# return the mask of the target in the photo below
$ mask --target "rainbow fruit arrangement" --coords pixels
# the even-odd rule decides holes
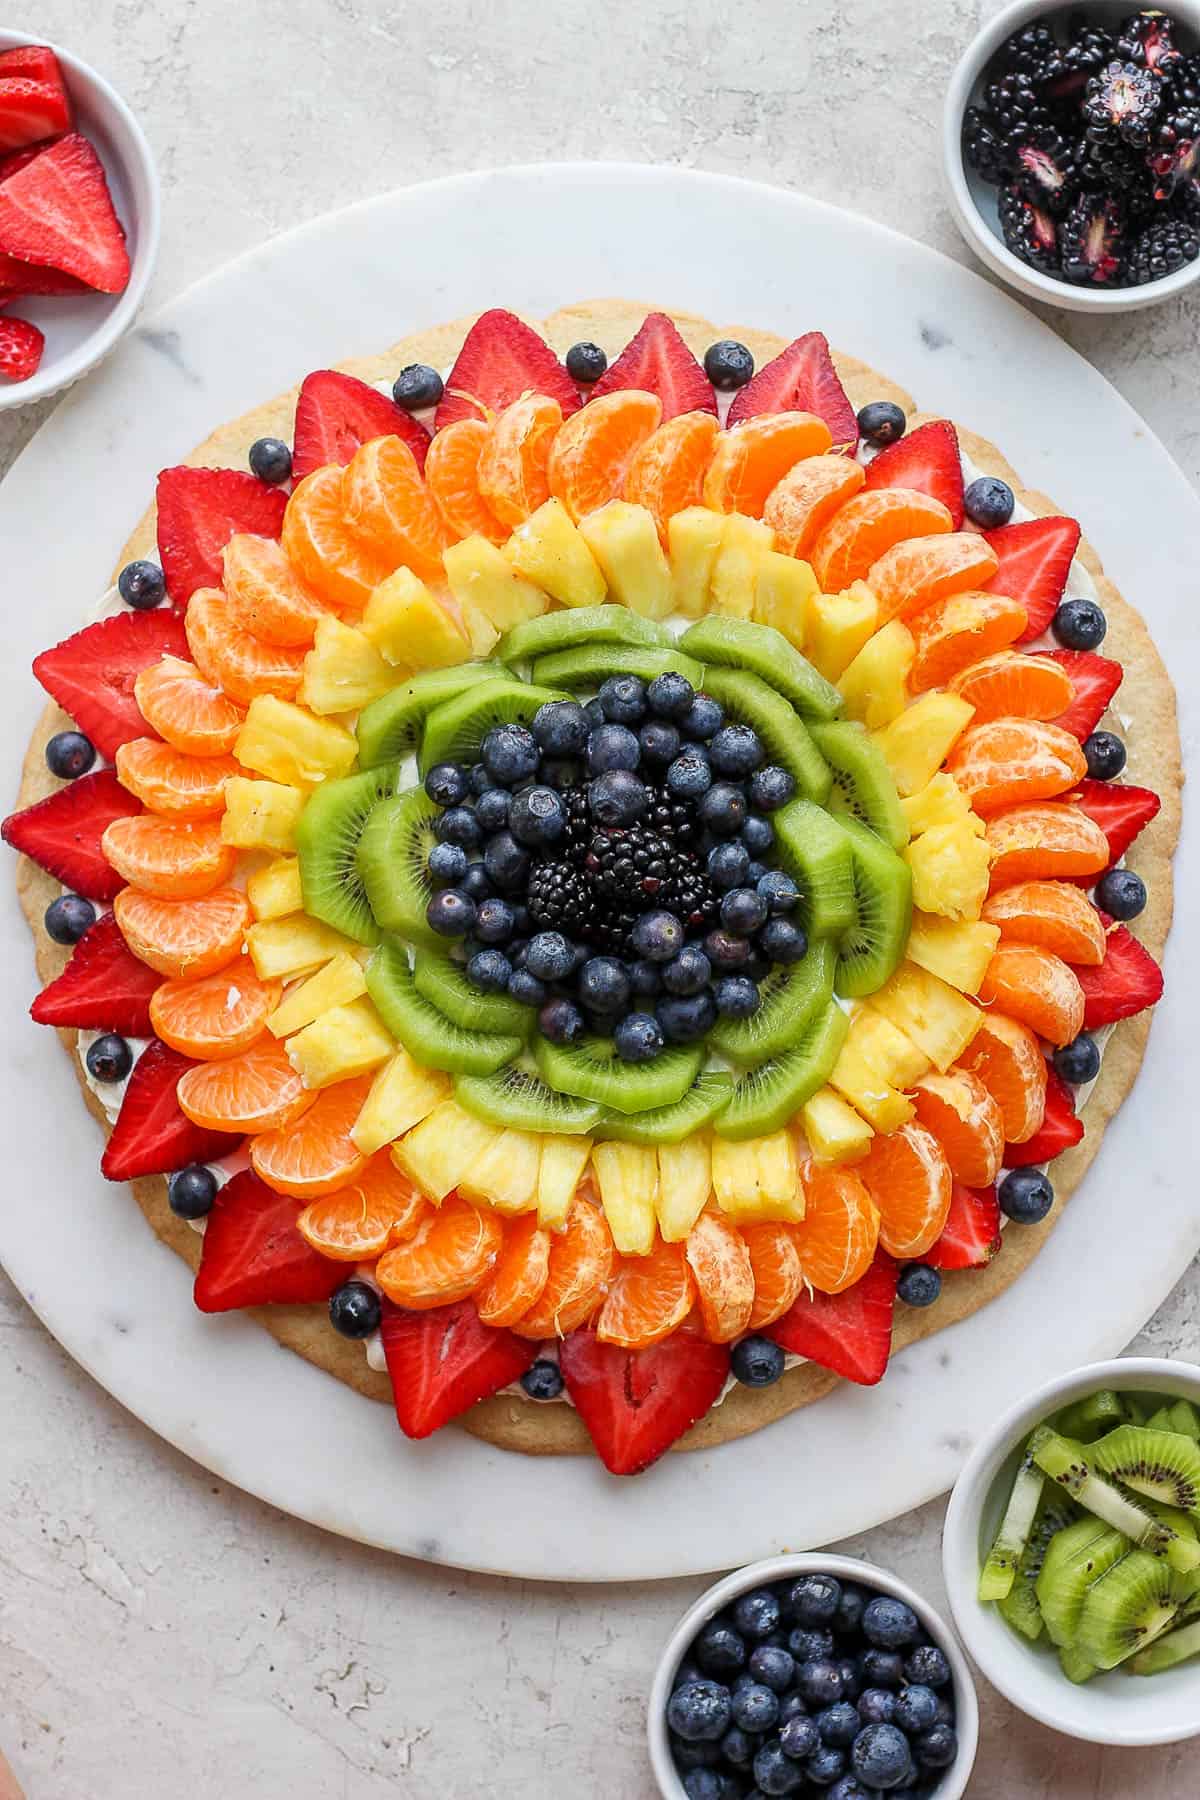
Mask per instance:
[[[539,1400],[567,1393],[613,1472],[643,1469],[719,1399],[729,1375],[753,1388],[778,1380],[788,1351],[864,1384],[884,1374],[896,1302],[930,1305],[946,1271],[983,1267],[1000,1248],[1001,1217],[1036,1224],[1054,1201],[1043,1165],[1083,1137],[1073,1092],[1100,1069],[1095,1032],[1159,998],[1160,971],[1126,927],[1147,894],[1119,859],[1159,806],[1151,791],[1117,784],[1125,746],[1099,725],[1123,672],[1097,651],[1106,620],[1092,598],[1063,598],[1080,530],[1067,518],[1013,520],[1013,493],[991,476],[965,482],[954,429],[877,401],[855,417],[820,333],[804,335],[756,375],[746,347],[724,340],[699,365],[667,316],[653,313],[613,366],[590,344],[559,361],[531,328],[496,310],[474,325],[448,378],[414,365],[387,395],[332,370],[302,384],[292,445],[258,439],[247,472],[176,467],[159,476],[157,563],[127,565],[116,610],[36,659],[35,674],[76,723],[46,745],[60,790],[6,821],[3,836],[65,885],[45,923],[72,958],[33,1004],[34,1019],[83,1032],[90,1077],[120,1105],[101,1166],[111,1180],[167,1174],[173,1210],[206,1226],[194,1296],[203,1310],[319,1301],[347,1337],[381,1335],[402,1429],[421,1437],[510,1383]]]

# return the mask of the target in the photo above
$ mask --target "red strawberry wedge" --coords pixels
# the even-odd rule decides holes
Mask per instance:
[[[1010,1168],[1023,1167],[1050,1161],[1084,1137],[1084,1123],[1076,1115],[1073,1089],[1049,1066],[1043,1123],[1033,1137],[1023,1143],[1005,1145],[1004,1166]]]
[[[0,321],[0,378],[14,382],[26,381],[35,373],[40,365],[46,339],[39,328],[24,319],[10,317]]]
[[[102,834],[115,819],[141,813],[141,804],[121,786],[111,769],[85,775],[24,810],[9,816],[0,827],[0,836],[73,891],[95,901],[111,901],[125,883],[110,866],[101,851]]]
[[[634,337],[591,390],[590,399],[617,391],[633,389],[654,393],[661,401],[663,422],[693,410],[717,414],[716,398],[704,371],[671,319],[663,313],[650,313]]]
[[[1074,969],[1085,995],[1084,1029],[1089,1031],[1134,1015],[1157,1002],[1165,988],[1162,971],[1146,949],[1123,925],[1109,932],[1104,961],[1097,967]]]
[[[1115,863],[1126,851],[1144,828],[1160,812],[1161,799],[1153,790],[1131,785],[1085,779],[1062,799],[1076,805],[1101,827],[1108,841],[1111,863]],[[1084,884],[1090,886],[1095,878],[1088,876]]]
[[[133,955],[118,928],[114,913],[99,917],[77,943],[63,972],[37,996],[29,1011],[36,1023],[113,1032],[126,1036],[153,1036],[149,1007],[150,999],[163,977]]]
[[[37,144],[67,132],[71,124],[70,102],[61,83],[9,72],[0,64],[0,150],[7,152]]]
[[[971,1189],[955,1181],[952,1188],[951,1205],[942,1235],[921,1260],[940,1270],[973,1269],[986,1266],[1001,1248],[1000,1211],[995,1188]]]
[[[1029,642],[1046,630],[1061,598],[1081,535],[1079,523],[1066,517],[1052,516],[1005,525],[982,534],[999,557],[999,566],[985,586],[990,591],[1013,599],[1026,608],[1028,622],[1020,642]]]
[[[140,736],[151,735],[134,698],[134,683],[139,674],[169,654],[188,661],[189,654],[182,618],[165,607],[146,612],[121,612],[95,622],[35,658],[32,671],[44,688],[74,720],[106,759],[112,760],[120,746]]]
[[[359,379],[334,370],[318,370],[307,376],[301,387],[295,412],[292,473],[296,480],[327,464],[347,465],[360,445],[382,436],[399,436],[407,443],[423,471],[430,436],[423,425],[386,396]]]
[[[103,168],[89,141],[76,132],[64,137],[0,185],[0,251],[32,263],[43,264],[73,275],[101,292],[122,292],[129,282],[130,266],[123,230],[114,210]]]
[[[194,1063],[157,1039],[153,1039],[134,1065],[113,1130],[101,1160],[101,1171],[110,1181],[124,1181],[147,1175],[168,1174],[188,1164],[215,1160],[230,1153],[242,1141],[239,1137],[198,1127],[185,1117],[178,1105],[176,1095],[178,1080]],[[294,1218],[297,1206],[290,1202]]]
[[[298,1207],[295,1200],[271,1190],[251,1169],[238,1172],[219,1190],[207,1219],[200,1264],[194,1284],[194,1302],[201,1311],[215,1313],[251,1306],[326,1302],[345,1278],[345,1266],[321,1256],[304,1239],[297,1228]]]
[[[729,1371],[729,1346],[712,1344],[686,1330],[644,1350],[630,1350],[601,1342],[593,1330],[581,1329],[566,1338],[560,1346],[560,1364],[566,1388],[605,1467],[614,1475],[636,1475],[654,1463],[718,1400]]]
[[[782,1347],[860,1385],[874,1385],[881,1380],[889,1361],[899,1265],[881,1250],[860,1282],[840,1294],[831,1296],[814,1291],[802,1296],[788,1313],[764,1331]]]
[[[177,466],[159,472],[156,490],[158,551],[171,601],[180,610],[199,587],[219,586],[223,577],[221,553],[236,532],[278,539],[288,499],[278,488],[267,486],[249,473],[234,470]]]
[[[1059,649],[1038,653],[1056,662],[1065,670],[1075,690],[1071,705],[1052,722],[1077,737],[1081,742],[1093,731],[1121,684],[1124,672],[1121,664],[1113,659],[1088,651]]]
[[[854,452],[859,438],[857,418],[834,366],[825,334],[815,331],[801,336],[763,368],[737,394],[726,420],[730,426],[760,414],[794,410],[806,411],[823,419],[831,431],[834,451]]]
[[[445,384],[445,391],[434,418],[436,431],[459,419],[479,419],[502,410],[526,392],[536,392],[557,399],[565,418],[581,406],[580,394],[558,358],[538,333],[509,311],[493,309],[480,315],[468,332]]]
[[[24,262],[15,257],[0,254],[0,304],[19,295],[50,296],[69,294],[86,294],[94,291],[75,277],[49,267]]]
[[[48,46],[32,44],[18,46],[0,53],[0,80],[21,76],[62,85],[61,69],[55,54]]]
[[[452,1305],[417,1311],[402,1309],[384,1299],[380,1330],[400,1428],[409,1439],[425,1438],[481,1400],[519,1379],[537,1356],[537,1346],[508,1331],[488,1326],[480,1321],[473,1301],[469,1298]]]
[[[957,434],[953,425],[946,420],[931,420],[881,451],[867,466],[866,488],[899,487],[918,491],[941,501],[951,511],[953,531],[961,529],[964,515],[964,487]]]

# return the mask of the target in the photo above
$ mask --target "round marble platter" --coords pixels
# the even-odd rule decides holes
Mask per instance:
[[[188,1270],[151,1235],[127,1191],[100,1178],[98,1130],[81,1105],[54,1034],[29,1023],[33,955],[10,881],[4,881],[0,1106],[7,1171],[0,1203],[0,1256],[23,1295],[70,1354],[144,1423],[217,1475],[308,1521],[359,1540],[436,1562],[526,1577],[599,1581],[684,1576],[846,1537],[922,1503],[951,1485],[981,1425],[1048,1376],[1124,1348],[1184,1270],[1200,1237],[1192,1107],[1185,1085],[1200,979],[1183,949],[1194,890],[1195,844],[1185,836],[1176,870],[1182,923],[1167,952],[1168,985],[1139,1082],[1066,1216],[1033,1268],[991,1307],[901,1354],[877,1389],[851,1387],[715,1453],[670,1456],[637,1480],[614,1480],[593,1459],[528,1459],[496,1451],[452,1428],[423,1444],[406,1443],[388,1413],[300,1361],[238,1315],[208,1318],[191,1307]],[[12,786],[41,700],[28,668],[37,651],[78,627],[152,490],[155,475],[218,425],[333,360],[377,350],[411,330],[498,303],[538,317],[569,301],[618,294],[793,335],[813,327],[911,389],[923,409],[945,411],[999,444],[1027,481],[1079,516],[1117,583],[1148,618],[1179,685],[1187,750],[1196,747],[1200,660],[1192,591],[1200,554],[1200,503],[1168,455],[1120,396],[1046,327],[972,272],[879,226],[785,191],[676,169],[595,164],[516,169],[451,178],[366,201],[275,240],[207,278],[142,325],[102,369],[67,397],[0,486],[6,600],[0,625],[1,747]]]

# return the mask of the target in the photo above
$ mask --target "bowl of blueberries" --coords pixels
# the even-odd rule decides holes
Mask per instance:
[[[968,1664],[944,1621],[920,1596],[886,1570],[851,1558],[817,1552],[777,1556],[730,1574],[702,1595],[681,1620],[663,1654],[650,1695],[647,1732],[652,1766],[663,1800],[756,1800],[788,1794],[802,1800],[877,1800],[892,1794],[915,1800],[956,1800],[966,1789],[977,1751],[978,1707]]]

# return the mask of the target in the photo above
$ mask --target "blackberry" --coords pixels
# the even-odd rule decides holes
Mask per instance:
[[[1200,226],[1200,177],[1192,175],[1181,182],[1173,198],[1173,203],[1177,210],[1177,216]]]
[[[1175,22],[1158,8],[1135,13],[1125,20],[1115,44],[1116,55],[1161,77],[1170,74],[1182,60],[1182,53],[1173,41]]]
[[[1027,27],[1008,40],[1004,47],[1003,56],[1007,68],[1026,77],[1036,89],[1044,88],[1061,77],[1064,52],[1051,30],[1044,24],[1035,24]]]
[[[1063,276],[1076,285],[1114,286],[1122,276],[1126,215],[1119,201],[1110,195],[1086,192],[1081,195],[1059,227],[1059,243]]]
[[[1161,200],[1169,199],[1183,182],[1195,176],[1200,165],[1200,55],[1185,60],[1177,79],[1169,83],[1162,113],[1146,160],[1152,175],[1155,198]]]
[[[978,107],[967,108],[963,130],[963,147],[967,161],[984,180],[994,185],[1002,184],[1012,172],[1012,157],[1009,146],[996,129],[992,116]]]
[[[999,219],[1004,242],[1013,253],[1030,266],[1049,274],[1059,274],[1058,235],[1055,223],[1047,211],[1035,205],[1013,184],[1001,190],[998,206]]]
[[[1091,143],[1102,145],[1122,141],[1137,149],[1146,149],[1150,144],[1162,106],[1164,94],[1163,83],[1157,75],[1133,62],[1115,59],[1087,81],[1082,111],[1088,139]]]
[[[1047,90],[1054,99],[1069,100],[1082,93],[1088,79],[1099,72],[1115,56],[1115,45],[1111,34],[1079,15],[1071,20],[1068,45],[1061,52],[1059,71]]]
[[[995,133],[1010,154],[1014,142],[1052,125],[1054,121],[1046,102],[1038,93],[1028,76],[1014,71],[990,83],[985,91],[985,105],[991,115]]]
[[[1148,227],[1134,239],[1126,257],[1123,280],[1124,285],[1134,286],[1160,279],[1177,271],[1200,255],[1200,230],[1193,224],[1181,219],[1165,219]]]
[[[1044,127],[1012,143],[1015,182],[1032,202],[1055,215],[1065,212],[1080,189],[1081,146],[1052,127]]]
[[[1084,188],[1093,192],[1103,192],[1120,198],[1131,220],[1146,219],[1156,209],[1155,177],[1143,156],[1121,143],[1113,145],[1090,145],[1079,166],[1080,181]]]
[[[695,853],[680,847],[670,835],[639,824],[624,830],[602,830],[594,832],[583,867],[591,880],[596,919],[612,931],[629,929],[640,914],[650,908],[673,911],[690,931],[705,928],[717,914],[717,897]]]
[[[560,930],[572,938],[588,936],[594,910],[590,886],[585,876],[569,862],[557,860],[535,863],[529,875],[526,902],[532,919],[541,930]]]
[[[562,856],[574,863],[580,862],[586,852],[592,831],[586,785],[575,785],[560,791],[567,816],[566,827],[559,846]]]
[[[670,837],[680,846],[687,847],[698,841],[701,829],[694,805],[673,795],[665,785],[650,785],[651,803],[641,822],[646,828]]]

